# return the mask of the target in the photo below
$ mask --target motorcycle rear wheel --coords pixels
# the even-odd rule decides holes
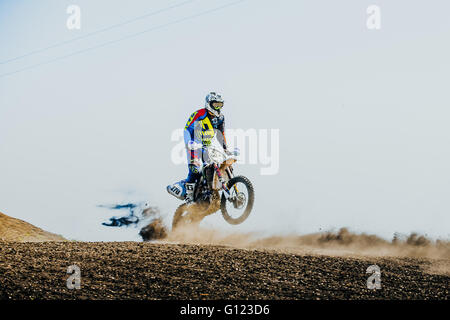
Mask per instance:
[[[203,218],[202,211],[195,211],[195,209],[191,206],[195,206],[197,204],[188,204],[184,203],[179,206],[175,212],[172,222],[172,231],[179,227],[189,225],[194,226],[198,226]],[[200,214],[192,215],[192,210],[197,213],[201,213]],[[202,209],[196,206],[197,210]]]
[[[183,213],[185,212],[187,208],[187,204],[183,203],[185,204],[181,204],[176,210],[172,221],[172,230],[175,230],[176,227],[182,224],[183,220]]]

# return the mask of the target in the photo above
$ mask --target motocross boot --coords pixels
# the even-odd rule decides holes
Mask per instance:
[[[196,183],[195,182],[193,183],[185,183],[186,194],[185,197],[187,203],[189,203],[193,201],[194,199],[194,192]]]
[[[174,184],[167,186],[167,189],[168,193],[174,196],[180,200],[184,200],[185,198],[185,193],[186,193],[184,185],[185,183],[183,179],[182,181],[174,183]]]

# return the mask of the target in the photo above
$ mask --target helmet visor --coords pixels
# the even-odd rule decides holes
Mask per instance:
[[[212,107],[217,110],[222,108],[224,104],[223,102],[213,101],[210,103],[211,107]]]

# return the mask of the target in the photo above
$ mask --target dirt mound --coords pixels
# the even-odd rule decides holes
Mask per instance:
[[[448,299],[449,276],[428,273],[423,270],[431,263],[429,259],[405,258],[341,257],[307,254],[302,255],[283,253],[275,251],[240,249],[225,246],[132,242],[98,243],[68,242],[21,243],[4,241],[0,246],[0,299],[189,299],[380,299]],[[66,285],[68,277],[67,268],[73,265],[79,266],[81,273],[81,290],[69,290]],[[381,289],[371,290],[367,288],[368,273],[366,268],[375,264],[381,269]]]
[[[15,218],[10,217],[0,212],[0,241],[8,241],[29,242],[52,241],[66,241],[62,236],[45,231],[26,222]]]

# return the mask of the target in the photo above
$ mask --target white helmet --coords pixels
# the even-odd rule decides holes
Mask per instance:
[[[221,95],[221,94],[215,92],[211,92],[206,96],[205,103],[205,108],[212,114],[217,117],[220,115],[220,111],[224,104],[224,101]]]

